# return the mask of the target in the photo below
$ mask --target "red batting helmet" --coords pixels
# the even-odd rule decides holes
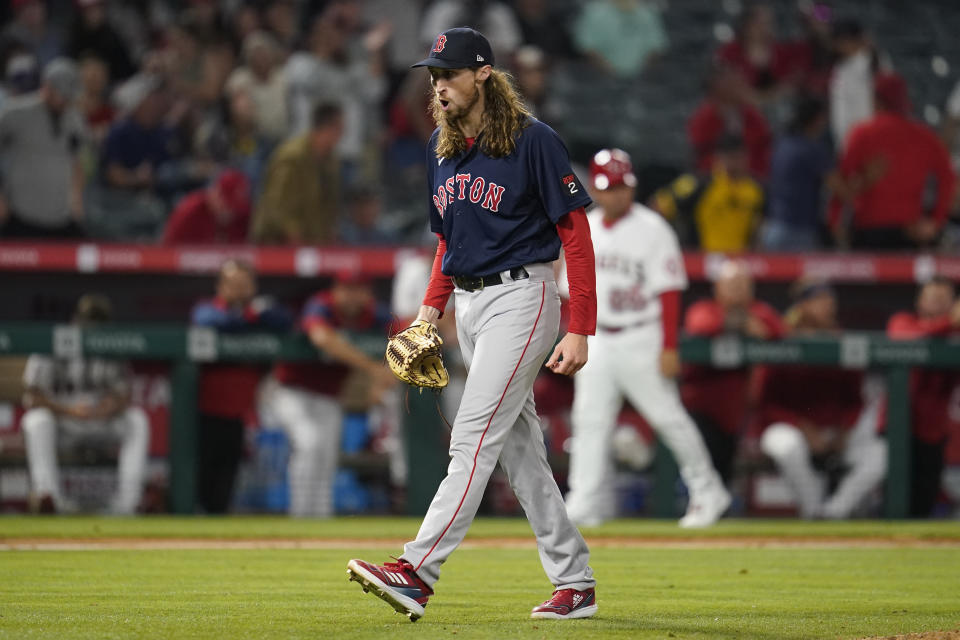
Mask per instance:
[[[629,155],[621,149],[601,149],[592,158],[590,168],[590,180],[593,187],[598,190],[604,190],[621,184],[631,187],[637,186],[637,180],[633,170],[632,163]]]

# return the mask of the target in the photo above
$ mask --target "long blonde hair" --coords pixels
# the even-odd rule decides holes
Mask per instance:
[[[484,111],[482,115],[481,128],[482,135],[478,136],[476,143],[481,151],[486,155],[496,158],[506,157],[515,151],[517,134],[530,123],[530,113],[515,90],[512,77],[504,71],[492,69],[484,84]],[[434,121],[439,123],[440,128],[436,148],[436,157],[441,158],[452,158],[466,151],[467,145],[464,135],[456,123],[448,120],[435,94],[431,103],[431,110]]]

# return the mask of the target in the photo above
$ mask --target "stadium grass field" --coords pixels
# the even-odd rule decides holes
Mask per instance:
[[[808,523],[789,521],[726,521],[706,531],[679,531],[674,521],[622,520],[584,532],[592,545],[592,563],[598,579],[599,614],[591,620],[560,622],[528,619],[529,609],[550,595],[551,587],[542,572],[529,528],[522,519],[478,519],[463,547],[449,559],[425,617],[414,625],[346,579],[345,564],[352,556],[380,562],[400,552],[399,543],[416,532],[418,518],[344,518],[322,521],[275,518],[141,518],[133,519],[0,517],[0,638],[373,638],[382,639],[483,638],[704,638],[857,638],[960,628],[960,522],[886,522]]]

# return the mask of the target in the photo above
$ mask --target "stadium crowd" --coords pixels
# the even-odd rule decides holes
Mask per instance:
[[[422,233],[423,156],[433,124],[427,112],[427,79],[407,68],[443,27],[471,23],[491,34],[498,59],[506,62],[533,111],[562,132],[569,117],[551,89],[564,65],[609,78],[613,86],[642,85],[657,91],[644,77],[670,56],[671,38],[663,18],[671,3],[642,0],[546,1],[214,0],[12,0],[0,33],[0,152],[3,163],[0,237],[77,238],[174,243],[345,244],[360,245],[417,241]],[[825,248],[909,249],[936,245],[955,205],[949,157],[960,112],[955,95],[946,106],[941,136],[913,118],[907,81],[895,73],[896,65],[844,3],[800,2],[789,17],[791,38],[782,37],[772,5],[757,1],[730,18],[736,27],[687,78],[705,77],[702,101],[686,115],[690,162],[645,180],[640,191],[680,230],[684,245],[711,251],[798,250]],[[657,148],[632,150],[640,163],[657,162]],[[592,140],[592,150],[620,143],[608,136]],[[595,95],[597,103],[617,96]]]
[[[553,93],[559,67],[567,64],[604,77],[615,87],[641,82],[670,55],[671,37],[663,18],[673,3],[638,0],[565,1],[385,0],[10,0],[0,34],[0,239],[87,239],[144,243],[384,246],[421,243],[426,235],[422,189],[427,141],[432,130],[427,75],[409,70],[442,29],[469,23],[489,35],[498,60],[505,61],[534,114],[562,131],[570,115]],[[958,208],[952,153],[960,116],[960,84],[949,101],[939,131],[913,117],[908,78],[853,13],[854,3],[799,2],[789,17],[797,37],[783,38],[771,5],[757,1],[730,18],[736,25],[686,78],[704,77],[702,100],[686,116],[689,162],[640,174],[642,198],[672,224],[685,247],[713,252],[934,249],[949,241],[945,230]],[[876,382],[861,373],[809,367],[756,367],[721,370],[687,364],[682,375],[682,395],[725,482],[735,475],[735,460],[768,457],[792,487],[801,516],[838,518],[869,512],[871,496],[885,476],[884,405]],[[214,298],[197,304],[191,323],[224,331],[298,329],[339,365],[278,363],[264,404],[291,439],[291,514],[329,516],[343,402],[351,371],[363,375],[358,408],[397,407],[394,381],[339,330],[386,328],[387,318],[363,276],[347,272],[307,301],[298,317],[257,297],[256,273],[243,261],[230,261],[221,270]],[[713,296],[688,307],[682,327],[691,335],[738,333],[761,340],[839,332],[836,295],[828,282],[801,280],[791,290],[792,305],[783,315],[755,297],[750,272],[734,259],[720,269]],[[264,371],[237,365],[209,365],[201,377],[200,507],[212,513],[228,510],[243,449],[244,397],[254,398]],[[913,381],[912,515],[928,516],[939,494],[951,398],[960,374],[916,370]],[[25,380],[33,403],[23,421],[33,475],[57,502],[49,432],[53,417],[74,410],[49,400],[56,390],[48,362],[37,360]],[[890,317],[886,333],[897,340],[960,332],[960,310],[950,280],[936,279],[921,285],[915,309]],[[101,419],[120,418],[131,411],[115,375]],[[129,480],[117,508],[129,512],[134,501]],[[619,142],[601,135],[584,146],[592,151]],[[656,148],[635,153],[638,164],[657,161]],[[836,481],[829,489],[814,477],[817,469]],[[594,95],[596,103],[616,101],[616,95]],[[811,398],[831,398],[810,412]]]

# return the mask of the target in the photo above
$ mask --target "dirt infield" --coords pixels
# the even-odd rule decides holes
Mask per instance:
[[[0,551],[86,551],[109,550],[202,550],[215,549],[238,550],[302,549],[378,549],[403,547],[405,539],[335,538],[290,539],[286,538],[235,539],[221,538],[125,538],[0,538]],[[947,539],[906,537],[887,538],[817,537],[801,538],[779,537],[746,537],[679,539],[648,537],[602,537],[592,538],[588,536],[587,540],[591,548],[711,549],[834,549],[855,548],[878,549],[911,548],[945,548],[960,549],[960,539]],[[532,549],[536,547],[535,538],[531,537],[502,537],[467,539],[460,548],[491,548]],[[960,635],[943,637],[960,640]]]

